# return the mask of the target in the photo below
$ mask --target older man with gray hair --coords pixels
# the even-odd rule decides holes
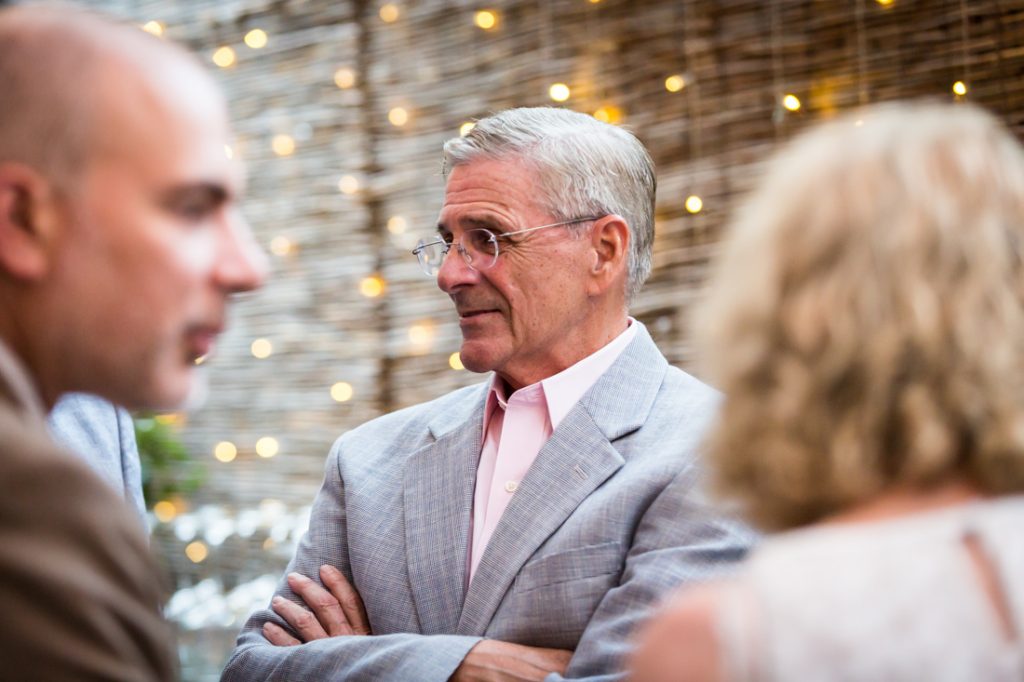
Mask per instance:
[[[651,271],[655,178],[651,157],[632,134],[582,114],[550,107],[508,110],[480,121],[469,134],[445,144],[446,190],[435,237],[422,241],[413,253],[455,305],[463,338],[460,357],[468,370],[493,373],[485,382],[369,422],[339,438],[329,456],[309,528],[269,609],[254,614],[242,632],[223,679],[452,680],[610,679],[618,677],[628,635],[656,599],[676,585],[702,580],[740,557],[752,539],[747,530],[706,507],[700,494],[696,449],[718,401],[714,391],[666,362],[642,324],[628,316],[627,305]]]

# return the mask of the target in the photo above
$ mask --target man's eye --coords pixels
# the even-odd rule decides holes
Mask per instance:
[[[209,216],[213,207],[207,202],[192,201],[179,203],[173,207],[174,212],[183,218],[188,220],[195,221],[201,220]]]

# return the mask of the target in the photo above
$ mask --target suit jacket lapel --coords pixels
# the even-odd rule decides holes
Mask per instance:
[[[468,533],[476,471],[480,450],[485,388],[465,410],[437,416],[429,427],[436,440],[410,456],[404,472],[405,540],[409,575],[413,597],[423,634],[454,633],[462,609],[468,547]]]
[[[641,324],[637,337],[564,419],[541,450],[506,509],[489,542],[467,592],[457,634],[483,635],[501,602],[523,565],[590,493],[620,468],[624,461],[610,441],[637,429],[645,422],[668,365]]]

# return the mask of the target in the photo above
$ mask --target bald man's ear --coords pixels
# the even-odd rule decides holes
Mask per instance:
[[[588,292],[593,296],[604,294],[613,286],[619,288],[624,296],[628,254],[630,245],[630,233],[625,219],[617,215],[607,215],[596,221],[590,232],[593,260],[589,273]]]
[[[28,281],[38,280],[45,275],[49,267],[49,247],[54,226],[58,218],[55,196],[50,183],[32,168],[22,163],[0,163],[0,269],[11,278]]]

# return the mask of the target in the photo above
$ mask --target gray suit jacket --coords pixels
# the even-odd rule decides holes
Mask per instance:
[[[98,397],[86,394],[65,394],[49,413],[48,422],[56,440],[83,458],[99,475],[124,497],[145,524],[145,504],[142,493],[140,460],[132,420],[128,412]]]
[[[314,504],[310,527],[288,569],[318,580],[318,566],[331,563],[348,576],[364,600],[374,635],[365,637],[337,637],[293,647],[273,647],[259,631],[268,619],[287,627],[271,610],[260,610],[246,623],[222,680],[446,680],[480,638],[575,650],[567,678],[615,679],[632,630],[659,597],[680,583],[700,581],[740,558],[753,539],[748,529],[710,510],[698,492],[697,446],[719,398],[711,389],[666,362],[642,325],[636,338],[572,410],[542,448],[498,524],[467,590],[467,546],[487,384],[460,389],[439,399],[376,419],[340,437],[328,457],[324,484]],[[298,600],[283,580],[277,594]]]

